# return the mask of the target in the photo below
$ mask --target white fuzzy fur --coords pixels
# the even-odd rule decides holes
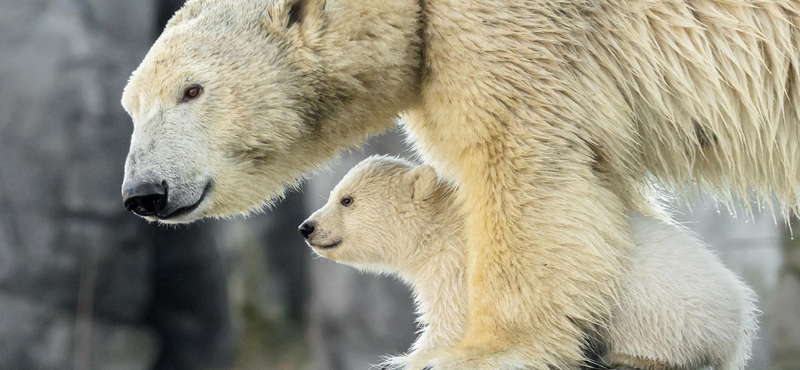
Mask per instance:
[[[636,247],[631,250],[630,262],[619,283],[619,295],[605,337],[609,343],[609,362],[627,364],[639,368],[646,368],[647,361],[671,365],[676,368],[688,369],[711,365],[716,369],[725,370],[743,369],[750,352],[750,345],[756,329],[754,292],[748,287],[693,235],[680,226],[633,214],[630,218],[632,239]],[[646,361],[635,361],[636,357]]]
[[[456,346],[465,332],[467,314],[466,248],[463,235],[463,221],[457,214],[448,185],[440,183],[431,169],[424,167],[413,168],[406,162],[386,157],[371,157],[349,172],[332,193],[328,203],[308,219],[318,225],[312,243],[326,244],[331,240],[341,240],[342,244],[331,250],[315,249],[319,254],[362,269],[397,275],[412,286],[422,329],[410,356],[388,360],[390,364],[417,370],[434,350]],[[604,361],[613,366],[626,365],[639,369],[693,369],[708,366],[721,370],[742,370],[750,352],[750,342],[756,330],[754,293],[691,233],[671,222],[634,213],[629,219],[634,244],[618,287],[618,297],[609,322],[599,333],[606,350]],[[345,196],[354,197],[355,205],[343,208],[338,201]]]

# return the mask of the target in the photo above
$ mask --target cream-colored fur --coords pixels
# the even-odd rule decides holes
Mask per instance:
[[[457,346],[465,331],[467,315],[466,253],[462,217],[458,217],[451,187],[440,182],[430,166],[414,167],[407,162],[389,157],[371,157],[354,167],[331,193],[328,203],[307,220],[317,227],[309,242],[318,254],[362,269],[397,275],[412,286],[422,329],[410,355],[389,360],[392,365],[421,370],[427,355],[437,349]],[[634,245],[619,285],[618,300],[613,309],[609,325],[599,333],[605,352],[602,358],[612,367],[627,365],[637,369],[697,369],[706,366],[728,370],[743,369],[750,352],[750,342],[756,330],[754,293],[729,270],[689,232],[672,223],[634,213],[629,218]],[[348,208],[339,203],[343,197],[352,197],[353,202]],[[333,241],[339,242],[334,248],[323,248]]]
[[[403,111],[408,135],[424,159],[458,187],[457,202],[465,218],[470,299],[468,329],[458,348],[436,360],[437,370],[485,368],[484,363],[538,358],[531,368],[572,367],[582,361],[583,332],[608,318],[614,301],[614,290],[631,243],[626,215],[633,210],[649,211],[644,193],[651,172],[670,188],[693,189],[696,183],[726,198],[748,198],[750,187],[761,200],[775,193],[782,209],[794,208],[798,199],[800,143],[800,2],[788,0],[531,0],[511,2],[495,0],[191,0],[172,20],[127,85],[122,102],[134,119],[134,131],[126,171],[126,184],[145,179],[169,183],[169,201],[201,200],[194,211],[164,222],[186,222],[209,216],[224,216],[259,209],[308,172],[323,165],[341,147],[357,144],[364,136],[389,128],[394,117]],[[203,96],[181,104],[181,94],[189,84],[203,84]],[[212,184],[205,198],[200,195],[204,185]]]

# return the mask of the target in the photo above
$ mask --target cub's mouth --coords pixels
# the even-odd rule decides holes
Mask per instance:
[[[324,250],[328,249],[332,249],[338,246],[342,243],[342,239],[328,244],[320,244],[310,243],[311,246],[317,249],[320,249]]]

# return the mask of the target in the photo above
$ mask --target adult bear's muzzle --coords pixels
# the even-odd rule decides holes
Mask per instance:
[[[167,203],[168,196],[167,191],[166,181],[159,182],[142,181],[129,184],[123,188],[122,194],[124,207],[128,210],[142,217],[155,216],[163,211]]]
[[[201,206],[212,189],[212,181],[192,185],[184,184],[170,188],[169,182],[165,180],[160,181],[133,179],[123,184],[123,204],[126,209],[141,217],[167,222],[174,221],[180,222],[183,217],[191,214]]]

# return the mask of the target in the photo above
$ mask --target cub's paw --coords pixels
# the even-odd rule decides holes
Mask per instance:
[[[432,354],[429,352],[424,352],[418,351],[406,355],[400,356],[385,357],[380,365],[376,366],[375,369],[382,370],[420,370],[425,367],[428,361],[433,358]]]
[[[530,370],[538,370],[536,366],[530,367],[522,360],[505,352],[498,352],[481,349],[459,349],[461,348],[439,352],[431,359],[426,362],[424,366],[413,369],[406,368],[406,370]]]
[[[409,355],[403,356],[390,356],[384,357],[382,362],[377,365],[372,367],[372,369],[379,370],[404,370],[408,369],[408,365],[410,364]]]

